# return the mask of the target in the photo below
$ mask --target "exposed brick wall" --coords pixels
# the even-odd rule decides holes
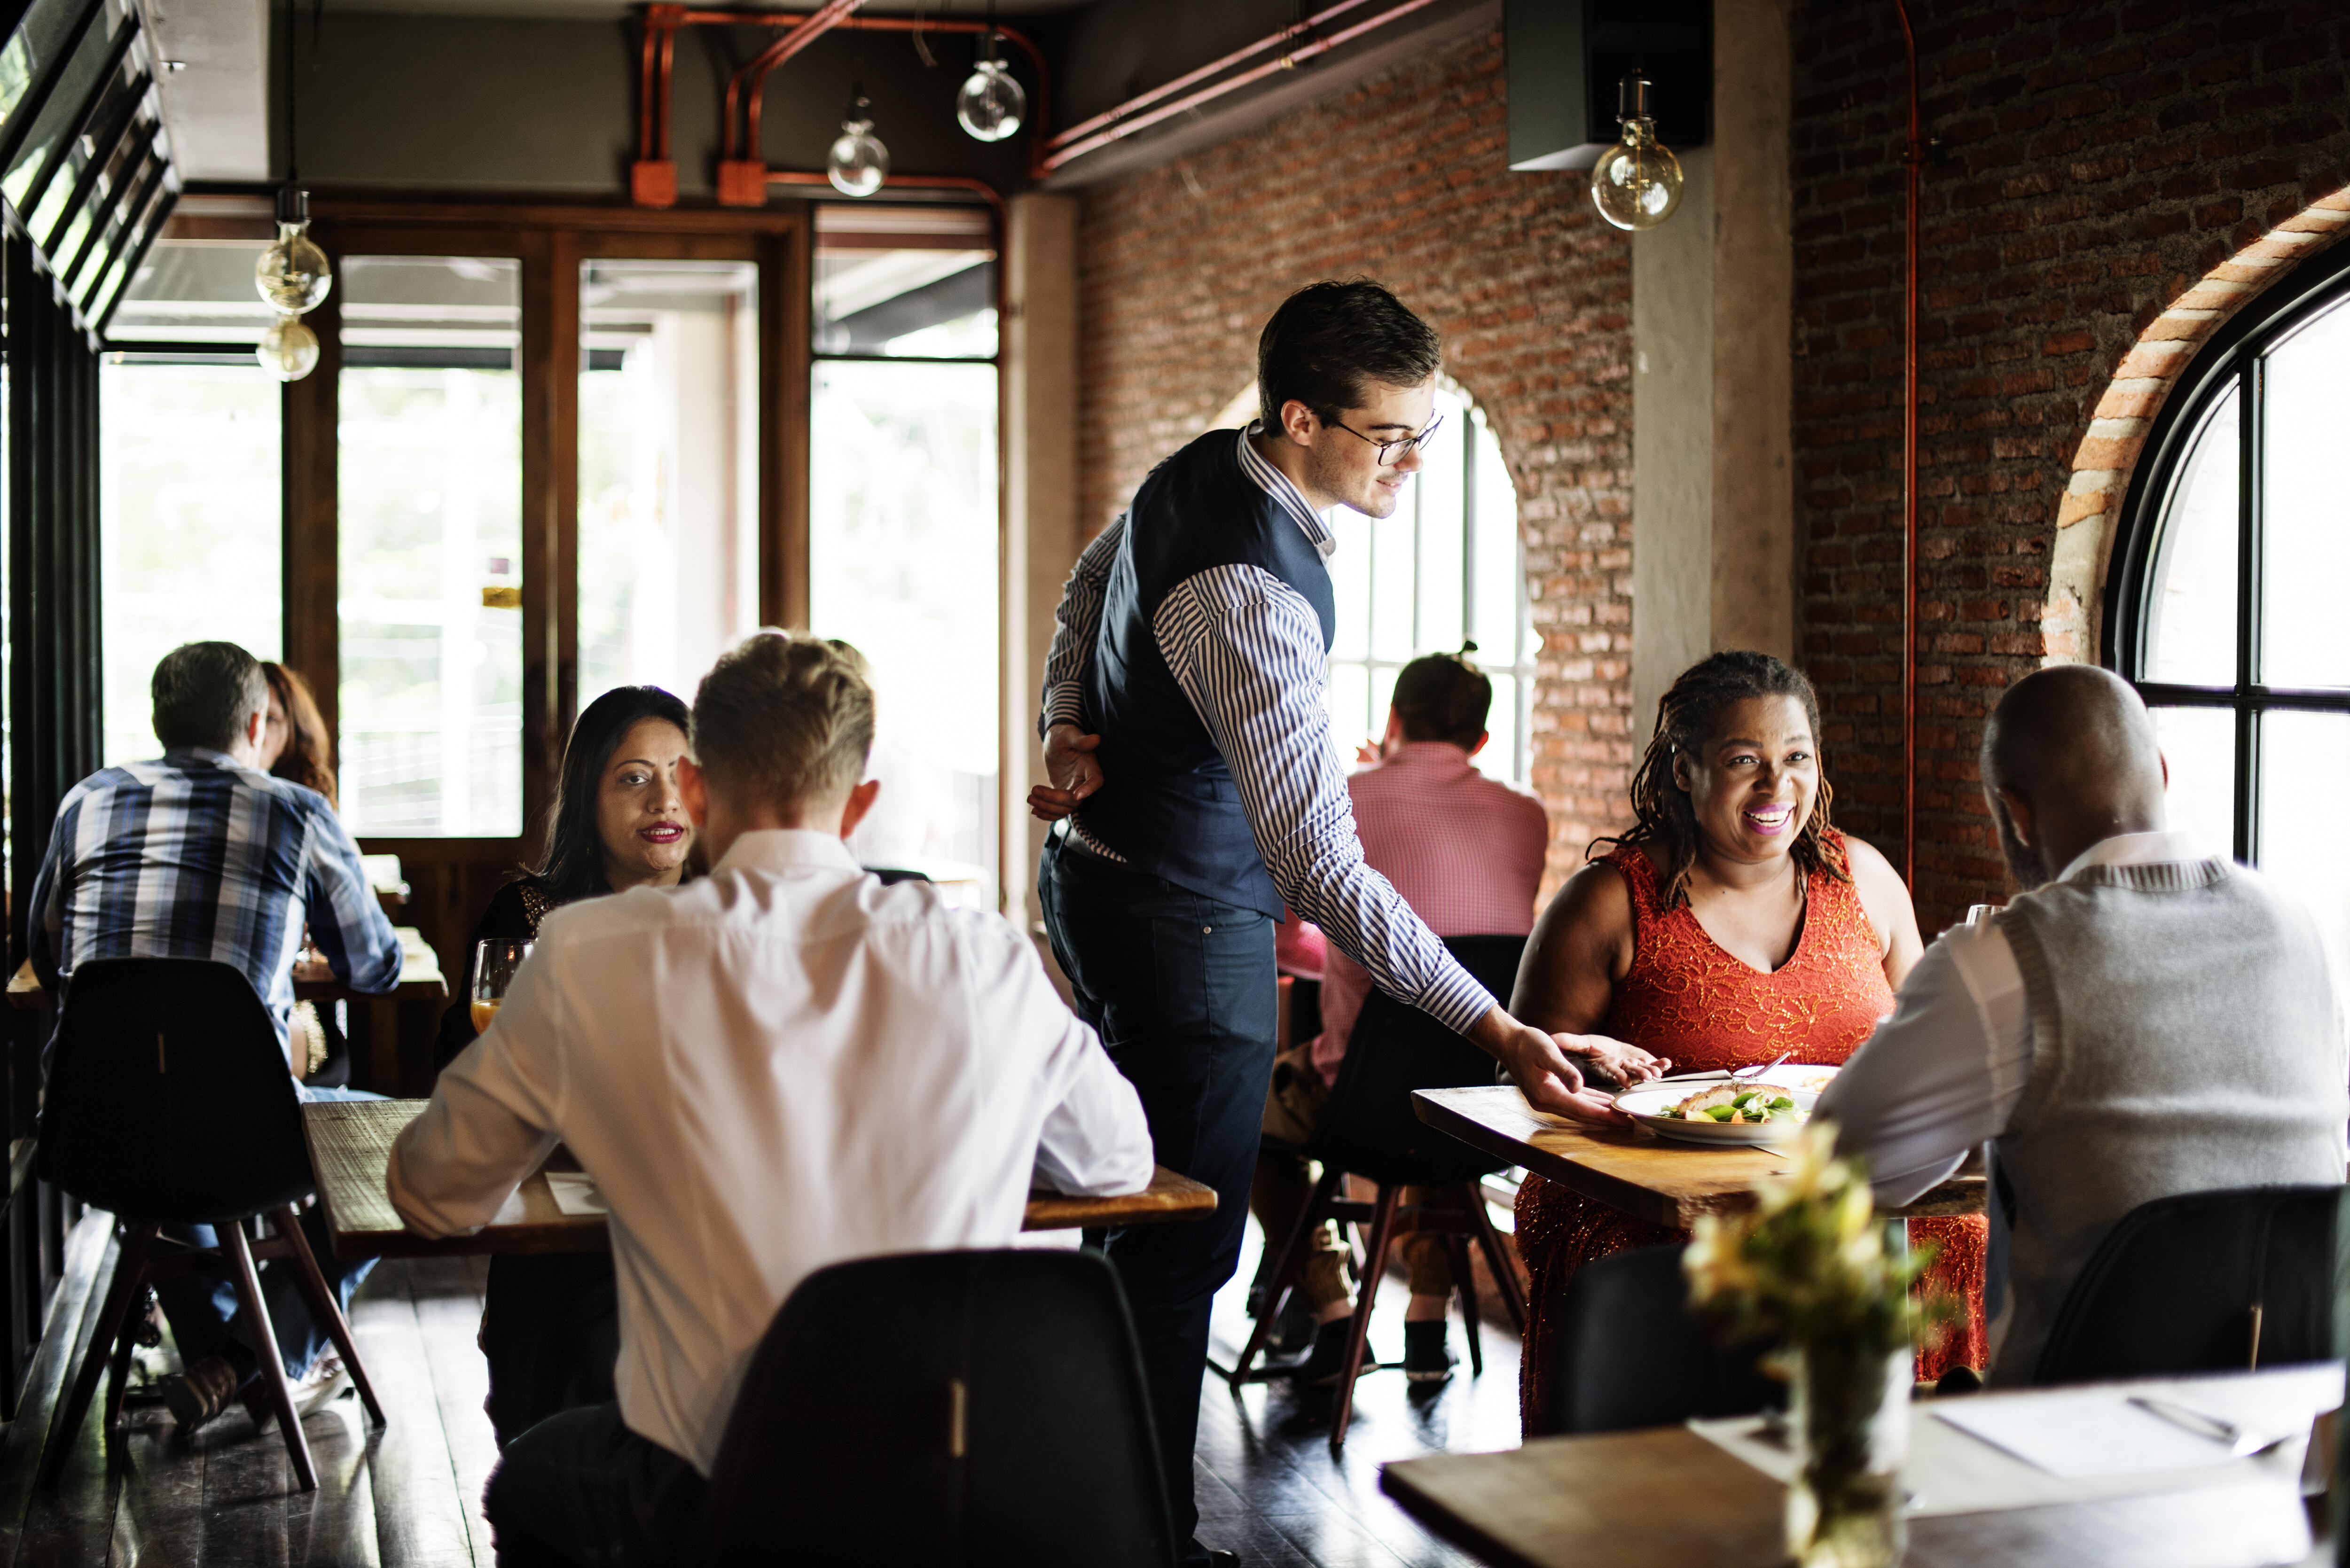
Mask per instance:
[[[1082,513],[1089,532],[1114,518],[1153,462],[1202,429],[1251,379],[1258,329],[1286,294],[1315,279],[1368,274],[1389,286],[1442,332],[1449,372],[1488,412],[1517,485],[1535,625],[1544,640],[1532,732],[1533,782],[1552,815],[1552,879],[1573,868],[1589,837],[1622,824],[1630,768],[1630,429],[1628,238],[1596,219],[1581,174],[1514,174],[1506,170],[1502,37],[1483,33],[1291,114],[1253,133],[1089,193],[1082,239]]]
[[[1981,717],[2000,690],[2043,657],[2041,613],[2065,482],[2099,401],[2140,334],[2212,269],[2350,180],[2349,8],[2334,0],[2229,5],[2209,0],[2036,0],[2011,5],[1914,0],[1928,133],[1943,143],[1925,174],[1922,242],[1919,915],[1929,934],[1979,899],[2002,897],[2002,875],[1974,780]],[[1899,856],[1902,50],[1891,0],[1798,0],[1794,25],[1795,410],[1804,655],[1829,710],[1828,754],[1842,822]]]

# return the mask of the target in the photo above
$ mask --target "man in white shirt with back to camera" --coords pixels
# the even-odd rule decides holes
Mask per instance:
[[[668,1561],[685,1545],[746,1365],[782,1303],[810,1272],[859,1256],[1012,1244],[1034,1177],[1073,1195],[1136,1193],[1152,1176],[1151,1141],[1135,1091],[1054,992],[1031,945],[1002,919],[946,908],[926,883],[887,888],[863,873],[841,842],[870,808],[879,784],[861,780],[873,736],[873,699],[862,658],[843,643],[762,632],[721,659],[698,689],[681,790],[714,867],[703,880],[585,901],[549,915],[494,1023],[441,1075],[430,1105],[395,1144],[387,1185],[409,1227],[439,1237],[480,1228],[559,1139],[576,1154],[608,1204],[623,1327],[615,1402],[554,1415],[509,1444],[485,1497],[501,1563],[639,1564]]]
[[[1866,1158],[1880,1205],[1903,1206],[1947,1177],[1973,1146],[1991,1140],[1993,1178],[1986,1295],[1994,1385],[2030,1384],[2068,1291],[2112,1228],[2138,1205],[2179,1194],[2258,1186],[2341,1183],[2345,1172],[2345,1046],[2321,936],[2308,912],[2259,874],[2215,855],[2165,823],[2167,769],[2147,707],[2126,682],[2100,668],[2074,665],[2037,670],[2008,690],[1988,722],[1981,755],[1982,785],[2012,872],[2024,891],[1992,917],[1951,929],[1931,946],[1900,988],[1895,1012],[1841,1071],[1814,1112],[1839,1124],[1839,1149]]]

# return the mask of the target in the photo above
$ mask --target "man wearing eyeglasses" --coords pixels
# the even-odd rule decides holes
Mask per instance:
[[[1045,679],[1040,722],[1049,782],[1030,792],[1031,812],[1056,826],[1040,865],[1039,894],[1052,946],[1085,1014],[1141,1096],[1159,1162],[1215,1187],[1220,1205],[1211,1220],[1111,1232],[1103,1246],[1120,1272],[1137,1325],[1179,1540],[1196,1525],[1191,1468],[1212,1298],[1236,1267],[1276,1038],[1274,927],[1284,902],[1365,968],[1377,986],[1446,1023],[1498,1058],[1534,1106],[1589,1121],[1626,1120],[1584,1083],[1575,1057],[1623,1079],[1654,1075],[1647,1054],[1598,1037],[1551,1036],[1512,1019],[1364,858],[1324,700],[1336,607],[1326,563],[1336,543],[1322,514],[1341,504],[1377,519],[1395,513],[1430,438],[1440,347],[1435,332],[1381,286],[1359,280],[1315,284],[1290,296],[1263,328],[1259,348],[1260,419],[1244,431],[1205,434],[1159,464],[1127,511],[1086,549],[1066,587]],[[1185,1563],[1224,1560],[1189,1539]]]

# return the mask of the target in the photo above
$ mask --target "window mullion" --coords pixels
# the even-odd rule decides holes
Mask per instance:
[[[2239,381],[2239,479],[2240,539],[2237,633],[2237,683],[2241,700],[2235,729],[2235,857],[2247,864],[2256,864],[2259,844],[2259,735],[2262,711],[2251,704],[2251,690],[2263,676],[2262,628],[2264,496],[2262,480],[2263,413],[2262,356],[2247,355]]]

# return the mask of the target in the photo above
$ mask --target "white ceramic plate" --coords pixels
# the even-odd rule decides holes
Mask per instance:
[[[1772,1146],[1787,1140],[1804,1125],[1794,1121],[1757,1124],[1729,1124],[1706,1118],[1686,1119],[1668,1117],[1659,1114],[1706,1086],[1706,1081],[1682,1082],[1661,1080],[1618,1096],[1617,1106],[1661,1137],[1688,1143],[1723,1146]],[[1807,1115],[1819,1096],[1813,1091],[1775,1084],[1765,1078],[1755,1086],[1780,1087]]]

